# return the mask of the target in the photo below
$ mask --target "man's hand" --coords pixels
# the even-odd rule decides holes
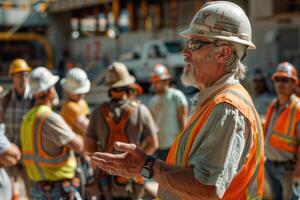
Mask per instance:
[[[138,176],[142,167],[144,164],[147,156],[145,152],[144,152],[140,149],[134,144],[129,144],[120,142],[116,142],[114,146],[116,150],[123,152],[125,153],[115,154],[95,152],[92,157],[92,162],[98,166],[101,169],[109,173],[110,174],[117,175],[130,178],[133,177]]]

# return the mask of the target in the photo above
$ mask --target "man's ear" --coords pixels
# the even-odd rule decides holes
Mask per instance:
[[[47,96],[54,97],[55,95],[55,91],[53,87],[52,86],[49,90],[48,88],[47,95]]]
[[[228,47],[230,46],[224,45],[220,47],[219,48],[219,49],[217,53],[215,55],[216,57],[215,58],[217,62],[222,63],[226,63],[228,59],[229,59],[233,52],[232,48]]]

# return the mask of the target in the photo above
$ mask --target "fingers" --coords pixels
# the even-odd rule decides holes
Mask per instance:
[[[134,152],[136,149],[136,145],[131,143],[131,144],[120,142],[115,142],[114,146],[116,150],[123,152]]]

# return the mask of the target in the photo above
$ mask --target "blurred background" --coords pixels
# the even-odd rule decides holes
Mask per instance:
[[[93,84],[92,96],[104,90],[101,86],[103,79],[101,73],[111,62],[116,60],[124,62],[132,74],[136,76],[138,82],[148,91],[150,71],[154,64],[161,63],[169,67],[173,77],[174,85],[182,89],[187,93],[194,91],[183,87],[180,82],[180,77],[184,64],[183,59],[180,53],[184,44],[184,40],[178,36],[178,32],[187,27],[193,16],[206,1],[202,0],[73,0],[0,0],[0,84],[6,88],[10,87],[8,72],[9,65],[12,60],[19,57],[23,58],[33,67],[41,65],[48,67],[54,72],[63,77],[67,70],[75,66],[83,68],[87,73]],[[241,6],[250,18],[253,29],[253,40],[258,50],[251,50],[244,62],[249,66],[248,73],[248,81],[256,70],[260,70],[269,75],[275,70],[277,64],[286,60],[294,64],[299,70],[300,64],[300,36],[300,0],[234,0],[233,2]],[[98,99],[94,103],[95,95],[86,99],[92,104],[99,103]]]

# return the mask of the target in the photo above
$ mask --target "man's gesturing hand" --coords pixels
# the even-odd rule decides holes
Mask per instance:
[[[116,154],[97,152],[95,152],[92,157],[92,162],[95,164],[101,169],[111,174],[126,177],[134,177],[138,175],[139,175],[140,171],[144,164],[147,156],[145,152],[144,152],[140,149],[134,144],[129,144],[120,142],[116,142],[114,146],[116,150],[117,150],[124,153]]]

